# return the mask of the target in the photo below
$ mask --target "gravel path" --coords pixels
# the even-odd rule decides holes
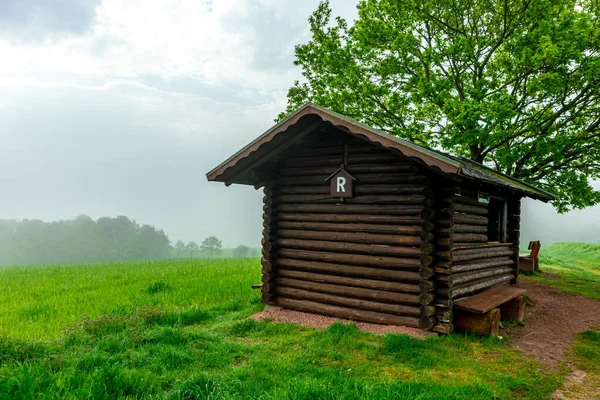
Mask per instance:
[[[298,324],[304,326],[313,327],[319,329],[325,329],[334,322],[338,321],[344,323],[355,323],[359,329],[375,333],[380,335],[388,333],[392,333],[407,334],[416,338],[423,338],[433,334],[416,328],[388,325],[383,325],[359,322],[309,313],[285,309],[278,307],[266,307],[264,311],[252,315],[251,318],[258,321],[263,319],[268,318],[281,322],[289,322]]]

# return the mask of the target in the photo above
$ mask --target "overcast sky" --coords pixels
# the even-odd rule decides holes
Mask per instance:
[[[261,193],[250,187],[207,183],[205,173],[271,126],[276,115],[284,109],[286,91],[300,75],[300,70],[292,65],[294,45],[309,40],[307,19],[319,0],[163,0],[159,1],[111,0],[0,0],[0,189],[0,218],[37,218],[48,221],[86,214],[94,217],[124,215],[165,230],[173,242],[179,239],[200,241],[209,234],[221,237],[225,246],[260,244]],[[525,204],[526,239],[600,241],[599,208],[590,209],[557,218],[551,206],[537,207],[539,202]],[[335,14],[353,20],[357,14],[352,1],[331,0]]]

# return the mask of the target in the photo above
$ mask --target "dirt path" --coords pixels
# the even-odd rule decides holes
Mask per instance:
[[[595,327],[600,327],[600,302],[589,298],[560,292],[547,286],[522,279],[519,286],[528,290],[527,294],[532,302],[528,307],[524,327],[516,327],[509,330],[511,344],[515,347],[533,355],[537,359],[548,364],[552,368],[558,368],[561,363],[567,360],[567,353],[571,346],[576,333]]]

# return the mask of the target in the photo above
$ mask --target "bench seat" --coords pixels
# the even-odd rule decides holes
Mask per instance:
[[[499,333],[500,320],[512,319],[522,322],[525,314],[525,298],[523,295],[527,290],[511,286],[505,286],[498,286],[472,296],[456,301],[454,305],[455,309],[454,321],[454,325],[460,329],[467,330],[480,335],[496,337]]]
[[[518,297],[526,292],[526,290],[512,286],[498,286],[455,302],[455,308],[479,314],[483,314],[505,303]]]

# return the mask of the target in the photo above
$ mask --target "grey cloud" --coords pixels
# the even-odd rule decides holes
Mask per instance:
[[[257,39],[252,45],[254,49],[252,67],[259,70],[275,71],[293,68],[294,52],[295,45],[308,41],[310,34],[307,21],[310,15],[318,6],[318,1],[311,1],[299,2],[295,0],[280,0],[276,3],[279,10],[283,9],[287,12],[279,12],[273,7],[256,0],[251,0],[249,6],[250,14],[245,16],[237,15],[230,15],[225,23],[232,31],[237,30],[241,26],[248,27],[253,33]],[[357,16],[356,3],[345,0],[332,0],[331,4],[334,14],[350,20]]]
[[[38,41],[54,35],[67,34],[82,34],[89,30],[94,20],[95,14],[95,9],[99,4],[101,0],[1,0],[0,5],[0,31],[11,38],[18,41]]]
[[[257,90],[253,90],[234,85],[216,85],[197,79],[186,77],[175,77],[167,79],[159,76],[149,75],[145,75],[137,78],[146,85],[168,92],[189,94],[197,96],[201,96],[210,98],[216,101],[231,102],[241,105],[249,106],[267,103],[275,99],[261,93]]]

